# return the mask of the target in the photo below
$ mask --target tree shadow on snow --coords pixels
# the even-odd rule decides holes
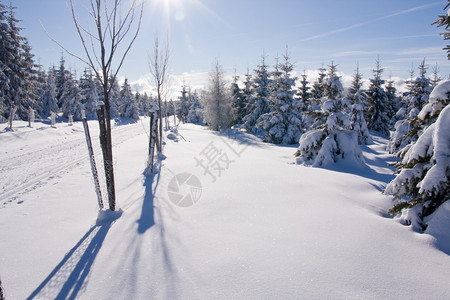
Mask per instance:
[[[264,147],[265,143],[260,138],[256,136],[242,131],[238,129],[230,128],[217,132],[211,132],[214,134],[222,138],[226,138],[230,145],[237,144],[241,146],[242,148],[242,145],[250,145],[260,147]]]
[[[389,183],[395,176],[393,172],[388,174],[384,173],[377,172],[366,160],[366,166],[360,165],[362,166],[358,166],[343,164],[336,164],[332,166],[328,166],[323,168],[325,169],[337,172],[351,174],[355,175],[374,180],[380,182],[380,185],[375,184],[371,183],[371,185],[383,192],[385,184]]]
[[[150,228],[155,225],[154,208],[154,196],[157,188],[159,184],[160,175],[160,170],[157,170],[156,173],[144,173],[145,177],[144,185],[145,189],[144,199],[142,204],[141,217],[137,220],[138,226],[137,230],[139,234],[143,234]],[[155,187],[152,186],[155,181]]]
[[[27,299],[75,299],[79,294],[83,292],[87,284],[90,274],[91,268],[111,226],[117,218],[119,218],[122,212],[101,211],[95,225],[91,227],[75,246],[69,251],[61,261],[45,279],[31,294]]]

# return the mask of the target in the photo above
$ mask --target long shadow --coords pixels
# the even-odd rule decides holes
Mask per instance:
[[[121,212],[110,212],[110,215],[100,215],[96,224],[90,228],[80,240],[65,256],[61,261],[46,278],[31,294],[27,299],[41,298],[46,299],[75,299],[83,290],[87,283],[91,268],[112,224],[121,214]],[[99,214],[104,214],[105,212]]]
[[[143,233],[154,225],[155,225],[154,210],[154,195],[152,187],[156,174],[148,174],[145,178],[144,187],[145,185],[145,193],[143,202],[142,206],[141,215],[138,221],[137,220],[138,226],[137,230],[139,234],[143,234]]]
[[[261,139],[255,135],[249,134],[237,129],[231,128],[218,132],[211,132],[219,137],[226,138],[233,143],[235,143],[243,145],[250,145],[260,147],[265,147],[266,145]]]
[[[144,172],[145,179],[144,183],[145,189],[145,193],[141,211],[141,217],[137,220],[138,226],[137,230],[139,234],[143,234],[150,228],[155,225],[154,206],[154,199],[156,190],[159,184],[160,175],[161,169],[161,163],[157,161],[156,169],[154,173]],[[152,186],[155,181],[155,187]]]
[[[322,168],[329,170],[337,172],[351,174],[363,177],[377,181],[387,184],[395,177],[394,173],[390,174],[380,173],[373,169],[369,166],[353,166],[340,164],[336,164],[338,165],[324,167]],[[381,186],[376,188],[380,190]]]

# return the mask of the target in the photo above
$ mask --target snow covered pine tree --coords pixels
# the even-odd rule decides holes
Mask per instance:
[[[353,165],[360,165],[364,164],[362,153],[358,143],[358,135],[352,128],[350,121],[350,104],[347,99],[342,97],[343,88],[339,78],[336,73],[336,66],[332,62],[327,76],[324,81],[324,91],[325,97],[322,98],[322,115],[326,117],[326,121],[315,129],[308,131],[301,136],[298,149],[295,155],[297,164],[303,164],[315,166],[328,166],[340,161]]]
[[[393,214],[401,214],[400,219],[406,224],[411,224],[416,230],[425,229],[428,221],[432,219],[433,214],[442,204],[450,199],[450,80],[446,80],[437,85],[430,95],[428,102],[419,113],[417,127],[415,131],[419,132],[419,137],[416,142],[407,145],[402,161],[397,166],[399,173],[386,187],[385,193],[394,196],[395,205],[389,212]]]

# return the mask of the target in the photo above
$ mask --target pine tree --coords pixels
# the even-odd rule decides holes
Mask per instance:
[[[116,79],[113,81],[111,77],[109,78],[110,82],[111,89],[109,93],[110,113],[110,117],[113,118],[119,118],[121,109],[120,106],[120,91],[121,89]],[[99,96],[100,106],[103,102],[104,97],[103,93],[103,90],[100,84],[97,79],[99,94]]]
[[[361,150],[358,144],[358,134],[351,125],[349,112],[350,108],[350,104],[348,100],[342,97],[342,93],[343,89],[338,76],[336,74],[336,67],[333,62],[329,67],[329,71],[323,81],[324,85],[325,97],[322,98],[322,123],[317,125],[317,128],[304,133],[300,138],[298,150],[295,154],[297,163],[315,166],[328,166],[340,161],[344,161],[349,164],[354,165],[362,165],[364,162]]]
[[[39,94],[38,94],[41,87],[41,83],[39,82],[37,66],[34,61],[34,56],[31,51],[31,47],[29,44],[28,40],[24,38],[21,47],[21,59],[23,79],[24,82],[22,98],[20,100],[17,106],[17,113],[22,120],[28,119],[28,109],[31,108],[35,111],[39,111],[39,106],[38,102]]]
[[[99,109],[99,99],[98,84],[96,83],[96,79],[92,73],[90,69],[85,69],[81,78],[80,79],[80,84],[79,84],[81,95],[82,93],[83,104],[85,108],[85,114],[88,119],[94,119],[97,117],[96,110]]]
[[[328,98],[329,99],[337,99],[342,97],[343,87],[337,74],[337,66],[339,65],[334,65],[334,63],[332,60],[331,65],[328,65],[329,69],[328,70],[327,76],[325,77],[325,81],[323,86],[324,88],[324,96]]]
[[[362,88],[363,84],[362,80],[363,76],[360,72],[359,69],[359,65],[358,63],[354,74],[353,75],[351,86],[349,88],[346,96],[348,100],[349,100],[351,104],[358,103],[364,103],[367,96]]]
[[[6,13],[6,6],[0,2],[0,122],[6,119],[7,103],[6,99],[7,95],[4,91],[6,90],[8,81],[7,74],[6,69],[7,71],[7,63],[6,59],[10,56],[6,55],[7,45],[5,42],[7,37],[8,27],[6,21],[7,20]]]
[[[239,76],[235,74],[233,78],[233,82],[231,86],[232,104],[233,120],[233,124],[238,125],[243,124],[243,119],[246,115],[247,112],[246,109],[247,104],[252,95],[252,82],[251,75],[247,69],[247,74],[245,75],[244,88],[242,89],[240,88],[238,83],[239,79]]]
[[[323,113],[321,108],[322,102],[322,98],[325,97],[325,86],[326,82],[325,82],[327,74],[325,68],[322,67],[317,70],[319,71],[318,76],[316,80],[313,84],[311,91],[311,95],[308,109],[304,112],[304,116],[306,120],[306,124],[308,129],[314,129],[324,122],[326,118]]]
[[[70,114],[74,121],[82,121],[82,112],[85,108],[83,104],[83,100],[81,92],[77,81],[71,77],[63,84],[65,85],[61,88],[62,92],[60,99],[62,105],[61,110],[63,114],[63,117],[68,118]]]
[[[138,105],[139,109],[139,115],[142,116],[147,116],[149,115],[150,107],[150,100],[148,94],[145,92],[142,94],[138,92],[136,92],[135,95],[135,100]]]
[[[43,69],[41,65],[37,65],[36,75],[36,79],[37,83],[36,88],[36,114],[40,117],[46,117],[48,116],[44,116],[40,113],[43,111],[42,104],[42,100],[46,91],[47,86],[48,76],[44,69]]]
[[[213,130],[217,131],[228,128],[231,124],[232,120],[231,105],[231,95],[229,95],[229,89],[226,88],[223,71],[218,61],[216,60],[211,71],[209,80],[208,87],[204,92],[202,96],[202,101],[204,109],[204,118],[208,126]]]
[[[129,84],[127,79],[125,78],[124,82],[121,87],[119,100],[120,106],[120,113],[121,117],[130,118],[134,120],[135,121],[139,120],[139,110],[133,94],[132,95],[131,87]]]
[[[450,165],[448,152],[450,148],[450,80],[445,80],[436,86],[430,96],[428,102],[422,109],[415,120],[413,130],[418,134],[418,139],[407,146],[402,154],[402,161],[397,164],[398,174],[386,188],[385,193],[394,196],[395,206],[389,211],[394,214],[401,213],[401,217],[407,225],[411,224],[417,229],[426,229],[426,217],[431,215],[441,204],[450,199]]]
[[[372,140],[372,139],[368,130],[366,121],[364,115],[364,103],[366,102],[367,96],[365,92],[362,88],[363,83],[362,80],[362,75],[359,71],[359,67],[358,65],[353,76],[352,84],[347,93],[347,98],[351,105],[351,118],[350,116],[351,128],[357,133],[358,139],[358,143],[362,145],[369,144]]]
[[[188,92],[189,98],[189,104],[190,102],[189,111],[187,116],[187,120],[188,123],[201,124],[203,123],[203,108],[200,102],[198,95],[196,91],[192,92],[190,88],[189,88]]]
[[[55,113],[59,111],[58,102],[56,98],[56,86],[55,81],[54,72],[49,71],[48,74],[46,82],[43,88],[43,94],[40,100],[40,112],[39,112],[42,117],[49,117],[53,111]]]
[[[389,119],[387,115],[388,107],[387,101],[388,101],[386,93],[382,86],[386,82],[380,78],[383,71],[379,58],[376,61],[376,67],[373,71],[373,77],[370,81],[370,86],[367,92],[367,100],[365,108],[365,117],[369,129],[380,132],[386,136],[389,136]]]
[[[1,23],[2,27],[0,43],[0,65],[2,72],[1,76],[2,78],[0,89],[1,93],[0,97],[3,98],[3,106],[6,107],[5,114],[8,118],[14,119],[14,116],[11,116],[11,112],[16,110],[17,107],[22,107],[21,101],[27,98],[25,76],[25,66],[22,55],[24,38],[20,34],[21,29],[17,25],[19,21],[15,18],[15,7],[9,6],[8,8],[3,5],[0,9],[0,15],[3,20]],[[26,115],[22,115],[22,110],[20,110],[21,117],[26,119]]]
[[[177,116],[178,119],[184,123],[186,122],[186,119],[189,112],[189,108],[190,106],[187,88],[186,85],[183,84],[181,92],[181,96],[177,98],[179,99],[176,112]]]
[[[270,93],[270,89],[272,84],[272,80],[270,79],[270,75],[268,71],[268,67],[265,63],[265,59],[264,54],[261,59],[261,64],[256,67],[258,68],[254,70],[254,75],[252,79],[253,90],[254,92],[250,98],[248,98],[245,108],[246,115],[242,118],[243,126],[247,131],[252,133],[256,133],[256,126],[259,118],[270,111],[269,102]]]
[[[65,60],[63,56],[61,56],[59,69],[56,70],[55,80],[56,90],[56,97],[58,101],[58,105],[61,109],[63,105],[62,95],[64,94],[64,87],[67,81],[72,80],[73,75],[72,75],[70,71],[65,68]]]
[[[296,144],[302,132],[302,116],[300,112],[300,104],[299,100],[294,98],[296,92],[294,88],[297,77],[292,77],[293,65],[290,61],[290,58],[286,48],[286,54],[283,55],[283,62],[276,65],[273,77],[273,89],[271,95],[270,108],[270,112],[265,114],[260,117],[260,126],[265,130],[264,141],[276,144],[282,143],[287,144]]]
[[[446,14],[438,16],[438,20],[433,23],[432,25],[437,25],[437,27],[440,27],[445,26],[445,32],[441,33],[441,34],[444,38],[444,40],[450,40],[450,16],[447,10],[449,8],[450,4],[448,2],[444,8],[446,12]],[[450,44],[449,44],[443,49],[447,51],[448,58],[450,61]]]
[[[412,105],[419,110],[421,110],[423,106],[427,101],[432,89],[432,84],[429,78],[427,78],[426,74],[428,67],[425,63],[425,57],[421,63],[418,67],[419,71],[419,77],[415,78],[413,93],[415,100],[411,105]]]
[[[393,135],[392,133],[388,147],[389,153],[396,153],[400,155],[403,151],[404,147],[418,139],[417,131],[414,129],[418,114],[428,99],[432,88],[432,83],[426,76],[427,67],[424,59],[419,66],[419,77],[410,80],[408,83],[408,92],[403,96],[402,100],[403,106],[396,115],[401,119],[395,123]],[[411,71],[412,77],[413,78],[413,71]]]
[[[385,88],[387,98],[388,108],[387,116],[390,118],[390,126],[391,124],[390,130],[394,129],[392,125],[393,125],[397,122],[398,118],[396,113],[398,112],[400,106],[398,98],[396,94],[396,89],[394,85],[394,82],[390,76],[389,80],[386,81]]]
[[[313,87],[311,92],[313,100],[315,100],[315,103],[319,105],[320,107],[320,100],[324,95],[324,79],[326,76],[326,72],[325,74],[326,69],[322,67],[317,70],[319,71],[317,80],[313,83]]]
[[[439,74],[439,69],[437,63],[436,63],[434,67],[432,69],[432,76],[430,80],[433,88],[439,83],[442,79]]]
[[[307,79],[307,75],[304,70],[301,76],[300,85],[298,89],[298,93],[299,99],[301,103],[301,110],[304,111],[308,111],[311,106],[310,99],[312,96],[311,92],[309,90],[312,88],[309,86],[309,82]]]

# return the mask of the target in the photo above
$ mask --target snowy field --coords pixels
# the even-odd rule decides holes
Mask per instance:
[[[0,274],[7,299],[327,299],[450,299],[450,241],[449,226],[450,204],[439,210],[441,215],[429,230],[435,235],[417,233],[384,213],[392,206],[391,198],[380,193],[393,176],[387,164],[394,159],[384,151],[386,140],[373,135],[374,143],[363,148],[367,168],[356,169],[338,165],[332,170],[294,165],[296,147],[278,146],[263,143],[254,137],[230,131],[220,135],[197,125],[181,125],[178,136],[171,135],[166,139],[165,154],[156,174],[144,174],[148,140],[148,118],[133,124],[115,124],[113,138],[118,205],[120,212],[99,214],[82,124],[57,124],[56,128],[37,122],[29,129],[26,122],[14,122],[14,131],[5,131],[6,124],[0,124]],[[90,123],[99,169],[101,164],[96,121]]]

